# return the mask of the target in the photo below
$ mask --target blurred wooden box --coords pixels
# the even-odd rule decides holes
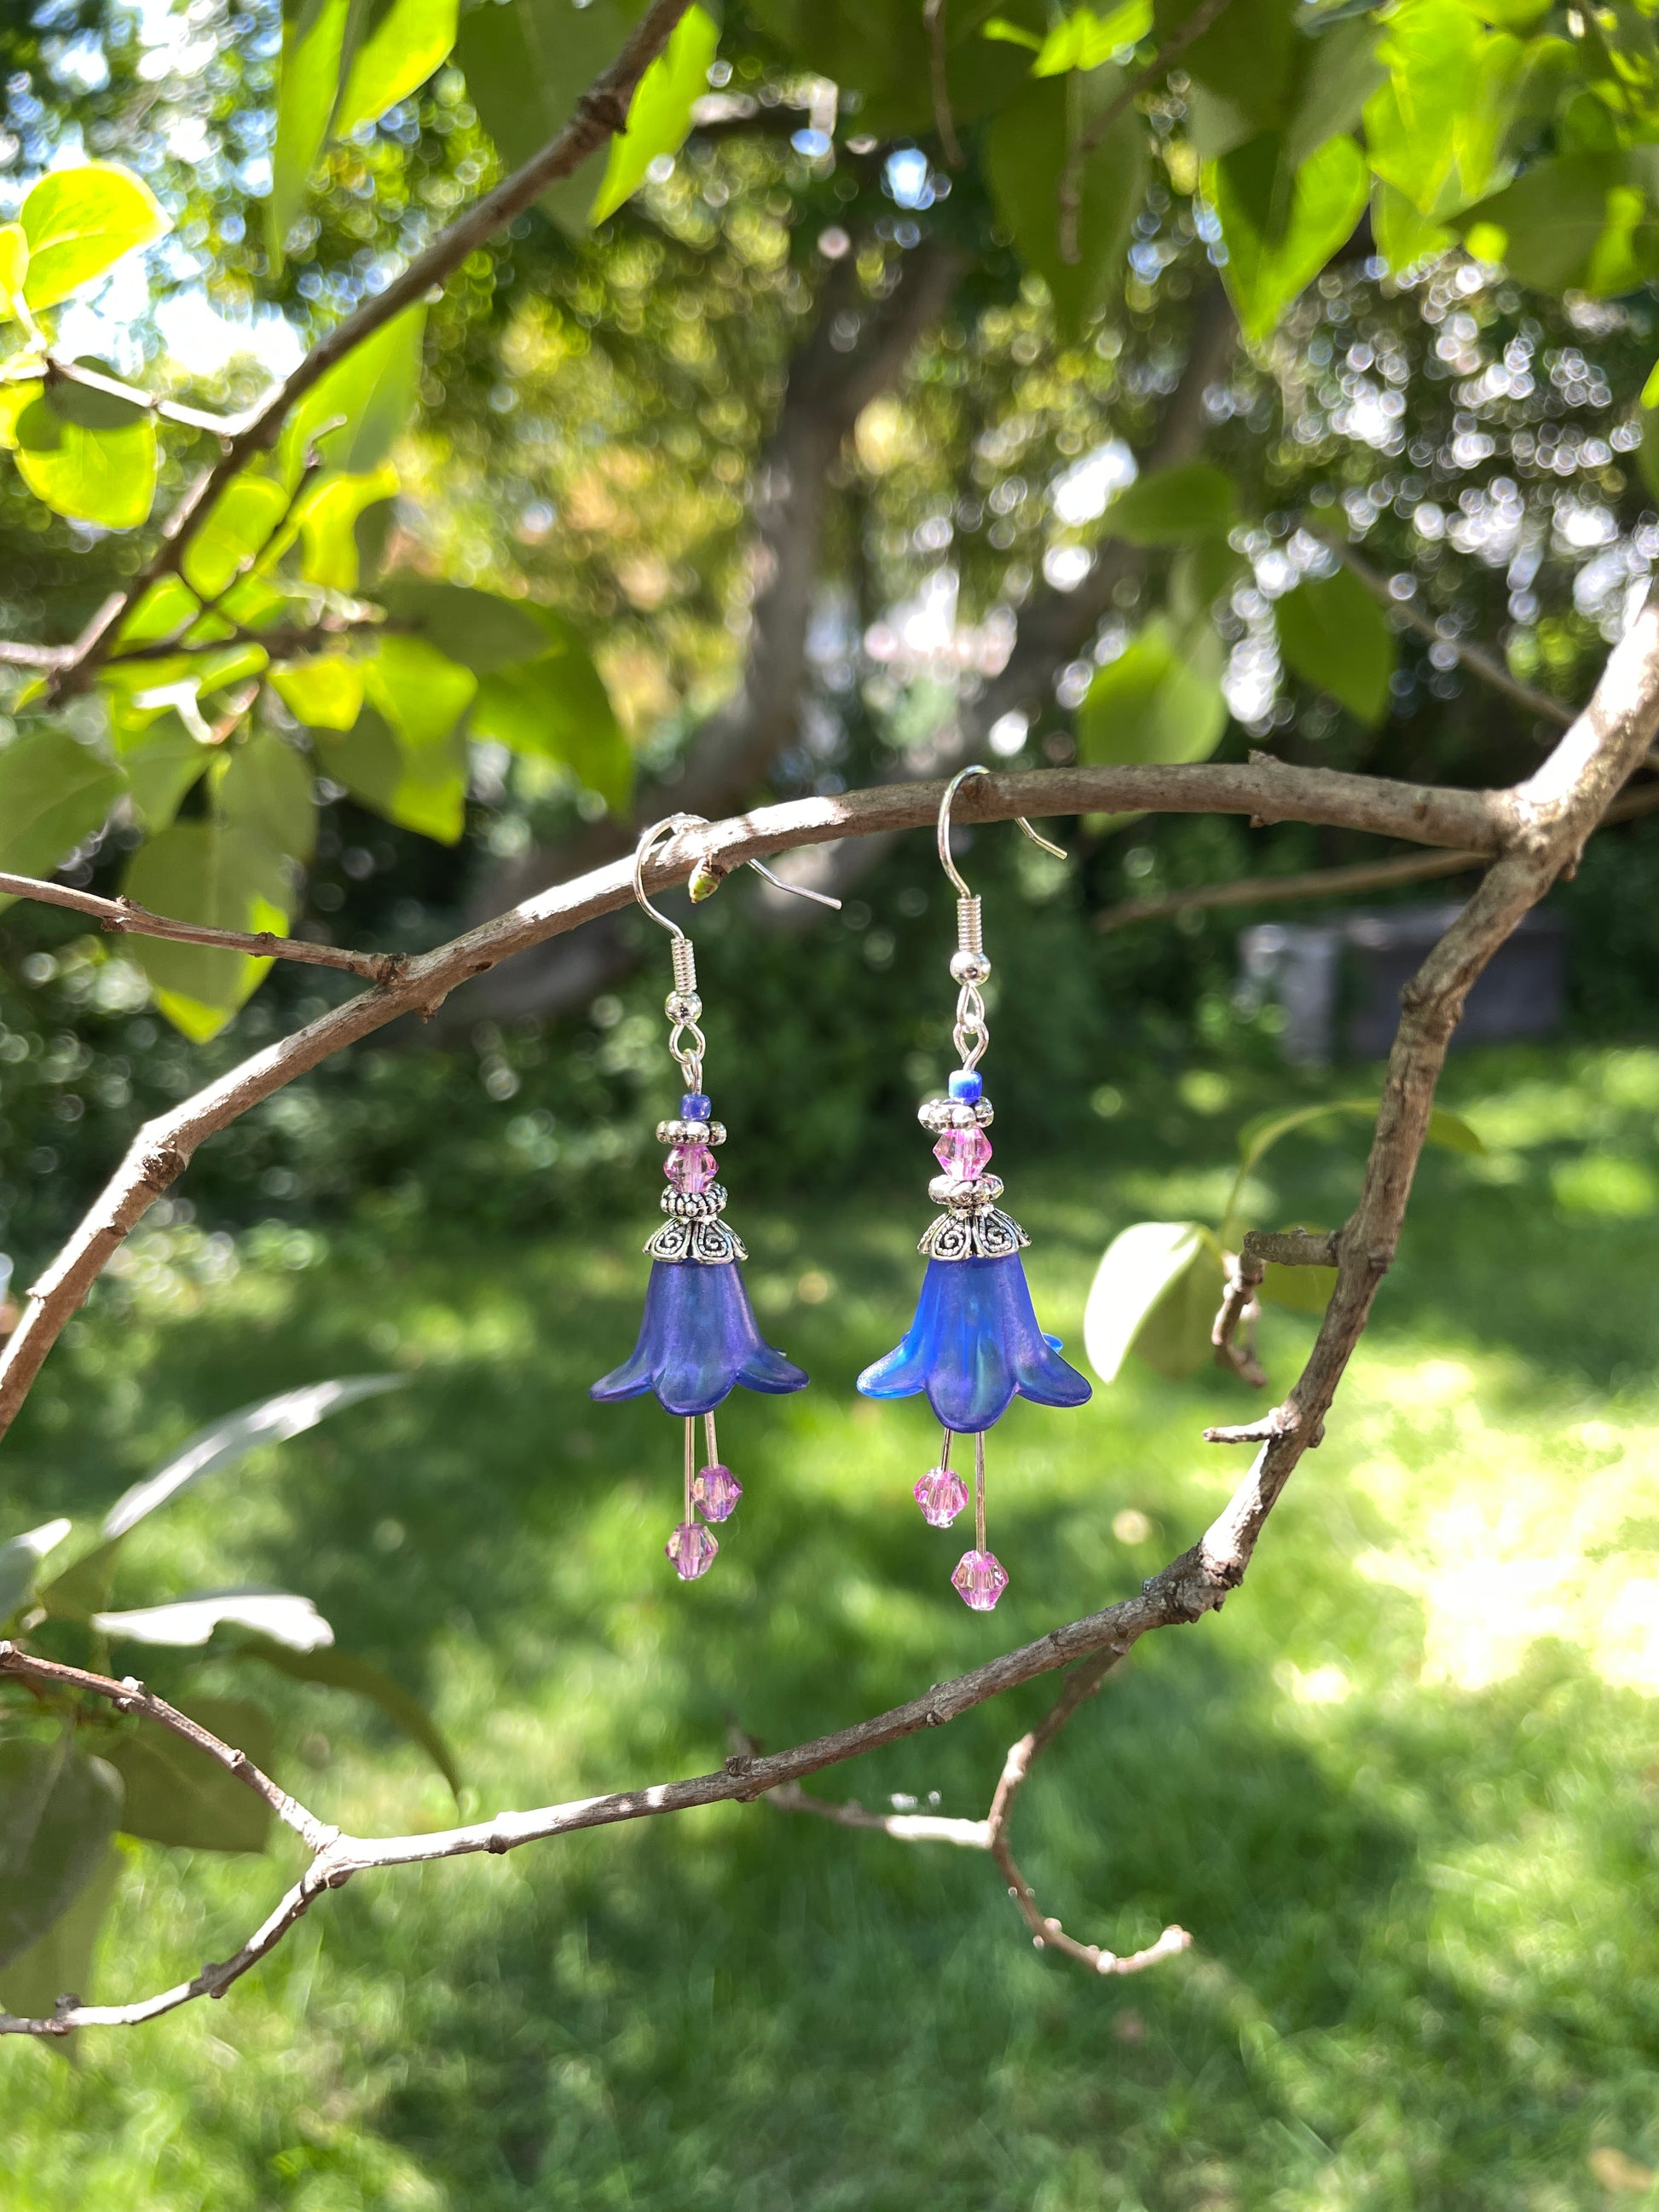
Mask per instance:
[[[1281,1005],[1286,1016],[1281,1046],[1287,1061],[1314,1065],[1340,1058],[1372,1059],[1386,1054],[1398,1024],[1401,991],[1460,910],[1459,904],[1446,902],[1326,917],[1306,924],[1267,923],[1247,929],[1239,939],[1243,988]],[[1559,1032],[1565,1010],[1566,932],[1560,915],[1534,908],[1496,955],[1473,989],[1453,1044],[1545,1038]]]

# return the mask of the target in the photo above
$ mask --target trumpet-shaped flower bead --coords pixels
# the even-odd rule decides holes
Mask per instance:
[[[1019,1255],[1016,1253],[998,1258],[929,1261],[911,1328],[899,1346],[863,1371],[856,1385],[862,1394],[874,1398],[899,1398],[925,1392],[939,1425],[953,1434],[969,1435],[988,1430],[1001,1417],[1015,1395],[1053,1407],[1079,1407],[1092,1395],[1088,1380],[1059,1356],[1060,1339],[1046,1336],[1038,1326]]]
[[[741,1483],[722,1462],[702,1468],[696,1475],[692,1487],[693,1502],[708,1521],[722,1524],[733,1511],[743,1494]]]
[[[948,1528],[968,1504],[968,1492],[963,1480],[954,1470],[937,1466],[918,1480],[912,1492],[927,1523],[937,1528]]]
[[[988,1551],[975,1549],[965,1553],[952,1573],[951,1583],[970,1609],[983,1612],[992,1611],[1008,1584],[1008,1575],[994,1555]]]
[[[738,1384],[760,1393],[785,1394],[804,1388],[809,1379],[802,1370],[764,1341],[758,1329],[738,1263],[706,1264],[688,1261],[656,1261],[653,1266],[638,1340],[631,1358],[590,1387],[590,1396],[603,1402],[652,1394],[671,1414],[692,1415],[712,1412]]]
[[[695,1520],[677,1525],[664,1549],[679,1579],[688,1582],[702,1577],[712,1563],[719,1550],[718,1541],[710,1531]]]

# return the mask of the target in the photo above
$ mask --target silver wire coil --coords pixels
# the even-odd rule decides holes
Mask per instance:
[[[958,897],[958,950],[965,952],[980,953],[983,949],[981,897],[975,894]]]
[[[690,939],[684,935],[677,935],[671,941],[671,953],[675,988],[678,993],[688,995],[695,994],[697,988],[694,945]]]

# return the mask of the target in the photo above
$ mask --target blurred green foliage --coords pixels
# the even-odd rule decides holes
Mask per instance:
[[[1427,1158],[1411,1226],[1328,1436],[1221,1621],[1146,1644],[1048,1754],[1019,1805],[1014,1844],[1043,1901],[1075,1934],[1127,1949],[1180,1920],[1196,1949],[1134,1983],[1103,1983],[1036,1953],[985,1861],[739,1806],[363,1882],[319,1905],[259,1973],[155,2032],[83,2037],[74,2069],[44,2050],[9,2048],[0,2179],[9,2212],[57,2212],[65,2196],[221,2212],[544,2212],[597,2206],[898,2207],[923,2198],[1001,2212],[1339,2205],[1362,2212],[1601,2212],[1602,2172],[1659,2167],[1654,2112],[1651,1594],[1656,1563],[1652,1124],[1659,1061],[1636,1050],[1472,1054],[1449,1079],[1490,1158]],[[17,1516],[94,1509],[217,1410],[315,1374],[392,1364],[411,1386],[247,1467],[233,1529],[206,1492],[152,1521],[131,1564],[140,1598],[217,1575],[306,1584],[351,1641],[429,1693],[468,1759],[480,1812],[708,1768],[735,1723],[778,1746],[912,1692],[988,1648],[945,1583],[950,1550],[908,1501],[933,1441],[922,1411],[857,1401],[851,1378],[908,1312],[920,1188],[910,1177],[807,1218],[734,1200],[766,1328],[815,1377],[799,1399],[734,1402],[721,1436],[748,1491],[708,1581],[680,1588],[659,1557],[678,1486],[675,1428],[651,1406],[592,1408],[582,1391],[630,1335],[645,1263],[618,1238],[481,1239],[464,1217],[252,1232],[233,1249],[181,1224],[143,1229],[46,1374],[9,1452]],[[1198,1533],[1237,1472],[1194,1438],[1252,1401],[1219,1375],[1170,1385],[1140,1372],[1074,1415],[1018,1411],[990,1455],[991,1528],[1014,1577],[996,1622],[999,1644],[1119,1595]],[[1006,1148],[1044,1317],[1072,1342],[1097,1250],[1130,1218],[1214,1209],[1253,1085],[1212,1074],[1045,1162]],[[288,1863],[217,1861],[137,1845],[95,1990],[137,1994],[229,1949],[270,1904]],[[452,1818],[421,1757],[329,1692],[295,1686],[280,1704],[276,1769],[331,1818],[390,1832]],[[1007,1743],[1043,1709],[1040,1686],[824,1778],[828,1793],[982,1813]],[[1271,1156],[1264,1218],[1337,1218],[1356,1188],[1362,1135],[1334,1132]],[[1276,1381],[1294,1370],[1308,1325],[1275,1316],[1264,1345]]]

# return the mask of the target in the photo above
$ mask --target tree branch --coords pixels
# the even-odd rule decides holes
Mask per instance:
[[[409,1012],[429,1018],[455,988],[536,945],[626,905],[633,896],[631,860],[618,860],[529,900],[428,953],[408,957],[397,975],[258,1053],[139,1131],[125,1160],[55,1261],[31,1289],[22,1318],[0,1353],[0,1435],[10,1425],[50,1346],[132,1228],[183,1170],[199,1143],[325,1059]],[[1121,811],[1232,811],[1264,822],[1301,818],[1428,842],[1497,851],[1514,824],[1513,795],[1416,786],[1285,764],[1259,754],[1246,763],[1052,769],[974,779],[956,800],[957,818],[969,823],[1066,813]],[[939,782],[881,787],[854,793],[794,801],[676,836],[643,872],[649,890],[682,882],[701,859],[734,866],[744,859],[848,837],[933,825],[944,787]]]
[[[1474,677],[1529,713],[1563,729],[1571,726],[1576,710],[1514,677],[1502,662],[1476,643],[1443,635],[1431,617],[1411,600],[1395,598],[1387,580],[1346,542],[1317,525],[1304,520],[1304,527],[1337,558],[1379,602],[1432,645],[1446,647]]]
[[[611,136],[624,129],[629,101],[641,76],[665,46],[690,0],[653,0],[615,60],[583,94],[570,121],[541,152],[462,214],[379,293],[370,296],[320,339],[275,390],[237,421],[222,441],[222,454],[187,490],[166,521],[161,543],[129,584],[106,599],[49,678],[49,694],[57,698],[86,687],[123,618],[158,579],[175,571],[225,485],[252,459],[275,446],[284,420],[296,402],[341,360],[453,273],[477,247],[533,204],[550,185],[569,175]]]
[[[988,1662],[885,1713],[776,1754],[729,1759],[722,1771],[514,1814],[431,1834],[368,1839],[335,1834],[316,1844],[307,1872],[234,1958],[135,2006],[61,2005],[49,2021],[0,2016],[0,2033],[58,2036],[79,2026],[134,2024],[224,1990],[275,1946],[319,1893],[366,1871],[513,1848],[576,1830],[760,1796],[876,1747],[950,1721],[1004,1690],[1081,1658],[1095,1663],[1065,1691],[1043,1729],[1011,1753],[987,1824],[994,1852],[1035,1934],[1103,1971],[1127,1971],[1181,1946],[1176,1929],[1132,1963],[1075,1943],[1042,1913],[1005,1844],[1008,1811],[1034,1757],[1107,1669],[1144,1635],[1215,1611],[1243,1579],[1269,1514],[1304,1451],[1316,1443],[1382,1279],[1392,1261],[1447,1048],[1470,989],[1496,951],[1578,853],[1659,728],[1659,605],[1650,600],[1611,656],[1590,704],[1534,775],[1507,793],[1417,794],[1418,830],[1449,801],[1479,817],[1500,851],[1478,891],[1406,988],[1359,1202],[1337,1238],[1338,1279],[1305,1368],[1285,1401],[1255,1428],[1261,1447],[1244,1480],[1201,1540],[1128,1598]],[[40,1285],[5,1356],[0,1411],[11,1419],[51,1341],[152,1196],[175,1179],[200,1138],[399,1009],[571,921],[576,908],[602,912],[629,894],[613,867],[411,963],[398,984],[358,999],[246,1063],[143,1131],[121,1170]],[[974,780],[969,812],[975,820],[1052,811],[1091,785],[1086,811],[1113,805],[1098,787],[1173,775],[1166,792],[1237,802],[1238,777],[1315,787],[1322,798],[1361,781],[1257,762],[1243,771],[1206,766]],[[824,820],[824,810],[848,804],[818,800],[774,810],[774,835],[756,836],[758,817],[680,836],[645,873],[654,890],[707,854],[727,860],[848,831]],[[65,1668],[0,1644],[0,1673],[76,1689],[150,1711],[140,1687]],[[864,818],[908,807],[909,820],[932,820],[936,793],[927,787],[857,795]],[[213,1753],[240,1771],[246,1761],[220,1743]],[[289,1825],[314,1818],[296,1804]]]
[[[40,357],[9,362],[0,374],[0,384],[40,381],[44,384],[70,383],[125,403],[137,411],[146,412],[184,427],[225,438],[234,435],[243,418],[240,416],[224,416],[162,398],[88,368],[86,364],[48,352]]]
[[[1103,933],[1145,921],[1165,919],[1184,913],[1286,903],[1328,896],[1340,897],[1468,872],[1486,865],[1486,854],[1469,851],[1410,856],[1350,865],[1285,876],[1240,878],[1228,884],[1197,887],[1158,896],[1125,901],[1101,911],[1094,919],[1094,927]],[[1599,826],[1608,827],[1659,811],[1659,784],[1625,793],[1608,808]]]
[[[242,933],[201,926],[160,915],[125,897],[107,898],[63,884],[0,872],[0,897],[17,897],[81,913],[97,920],[106,932],[132,933],[342,970],[382,986],[392,981],[401,971],[406,955],[365,952],[264,933]]]

